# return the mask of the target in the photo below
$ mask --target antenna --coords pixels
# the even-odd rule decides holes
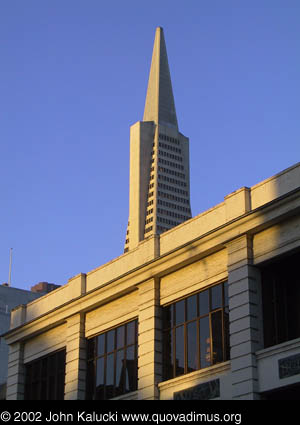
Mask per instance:
[[[12,259],[12,248],[10,248],[10,257],[9,268],[9,272],[8,285],[10,288],[11,284],[11,275]]]

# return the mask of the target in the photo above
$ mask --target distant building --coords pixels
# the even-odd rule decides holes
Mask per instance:
[[[156,31],[143,120],[133,125],[130,130],[130,169],[129,218],[126,236],[124,252],[136,248],[141,241],[155,234],[160,234],[191,218],[190,191],[189,150],[189,139],[179,132],[173,93],[163,29],[159,27]]]
[[[40,283],[32,287],[30,291],[9,286],[7,283],[0,285],[0,335],[8,331],[10,326],[10,320],[11,310],[20,305],[24,305],[59,287],[59,286],[51,283],[41,282]],[[9,349],[3,337],[0,337],[0,400],[5,398],[5,394],[8,366],[8,355]]]
[[[22,305],[12,310],[11,325],[5,337],[10,347],[7,392],[7,399],[45,400],[49,399],[184,400],[300,399],[300,282],[298,270],[300,262],[300,162],[251,187],[243,187],[227,195],[218,205],[160,234],[155,226],[145,238],[143,215],[149,206],[143,202],[134,204],[136,209],[134,220],[130,211],[128,252],[90,272],[80,274],[70,279],[67,284],[26,305]],[[163,128],[149,110],[147,120],[154,120],[153,128]],[[153,208],[153,218],[153,224],[161,212]],[[174,108],[170,102],[170,114],[175,125]],[[177,189],[177,183],[170,180],[168,186]],[[164,144],[172,146],[173,141],[167,140]],[[161,201],[158,192],[153,198]],[[165,131],[168,137],[178,138]],[[139,189],[138,179],[133,184]],[[148,168],[144,177],[148,179]],[[162,34],[159,28],[157,37]]]
[[[5,284],[0,285],[0,335],[1,335],[5,332],[7,332],[10,326],[10,314],[12,309],[21,304],[25,304],[38,298],[44,294],[39,294],[31,292],[30,291],[17,288],[10,287],[7,283],[3,283]],[[0,337],[0,400],[4,398],[5,389],[7,377],[8,359],[8,352],[9,350],[4,338]]]
[[[38,293],[48,293],[60,287],[60,285],[57,285],[53,283],[43,282],[39,282],[39,283],[31,287],[31,292]]]

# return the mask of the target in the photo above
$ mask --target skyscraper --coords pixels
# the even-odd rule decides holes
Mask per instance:
[[[162,27],[158,27],[156,31],[150,72],[143,119],[132,126],[130,130],[130,178],[129,217],[124,252],[134,248],[144,239],[155,234],[160,234],[191,218],[189,173],[189,139],[179,132],[164,35]]]

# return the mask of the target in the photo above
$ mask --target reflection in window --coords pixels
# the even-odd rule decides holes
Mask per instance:
[[[176,325],[178,325],[184,322],[185,318],[185,304],[184,300],[177,302],[176,305],[175,309]]]
[[[88,356],[87,365],[87,382],[86,399],[109,399],[137,389],[137,319],[118,327],[88,340],[87,349]]]
[[[200,344],[200,368],[204,368],[210,366],[211,362],[210,361],[211,356],[210,337],[209,320],[209,316],[205,316],[200,319],[200,332],[199,336]]]
[[[182,342],[184,339],[184,326],[181,326],[177,327],[175,332],[176,336],[176,376],[180,376],[180,375],[184,374],[184,344],[183,346]]]
[[[228,288],[227,281],[209,288],[198,293],[163,308],[163,379],[166,380],[225,361],[229,359],[229,326],[228,303]]]
[[[191,320],[196,318],[197,316],[197,295],[195,295],[188,298],[187,299],[187,320]]]
[[[198,346],[197,348],[197,323],[198,322],[194,321],[192,322],[187,324],[187,348],[188,352],[187,356],[188,360],[188,372],[191,372],[197,370]]]

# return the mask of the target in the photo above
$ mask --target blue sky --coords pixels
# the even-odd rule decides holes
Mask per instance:
[[[142,119],[155,30],[158,25],[164,28],[180,132],[190,138],[191,194],[193,216],[223,201],[224,196],[243,186],[251,186],[300,161],[300,58],[299,53],[300,31],[300,0],[189,0],[185,1],[153,0],[109,0],[1,0],[0,5],[0,226],[0,282],[8,281],[9,247],[13,247],[12,286],[28,289],[40,280],[64,285],[70,277],[82,272],[87,272],[122,254],[128,216],[129,176],[129,126]]]

